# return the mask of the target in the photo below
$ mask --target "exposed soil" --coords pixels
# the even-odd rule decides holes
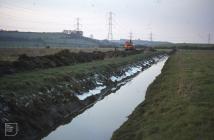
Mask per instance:
[[[21,96],[17,97],[15,93],[12,93],[8,95],[0,96],[0,108],[1,128],[4,128],[4,122],[14,122],[18,123],[19,127],[19,131],[17,137],[4,137],[4,129],[0,129],[0,135],[1,139],[32,140],[36,140],[40,139],[48,134],[55,129],[60,125],[64,123],[72,120],[78,114],[94,104],[98,100],[111,93],[113,88],[119,88],[122,84],[118,84],[125,81],[131,78],[137,74],[137,73],[131,76],[125,78],[119,82],[111,80],[110,76],[119,76],[123,75],[126,71],[132,67],[137,65],[141,65],[143,70],[150,66],[155,61],[151,58],[155,56],[151,56],[146,58],[146,60],[142,60],[135,63],[115,68],[115,67],[110,68],[106,71],[87,74],[82,74],[70,77],[64,77],[64,81],[61,82],[54,86],[46,87],[42,88],[37,94],[33,94]],[[102,93],[92,96],[91,96],[84,100],[79,100],[76,95],[78,94],[80,95],[100,85],[98,84],[101,83],[107,87],[100,92]],[[103,59],[99,52],[97,55],[90,56],[90,54],[86,55],[88,59],[78,59],[78,62],[84,62],[90,58],[95,59]],[[144,65],[144,61],[149,61],[149,64]],[[155,57],[160,57],[164,55],[162,54]],[[45,59],[47,57],[40,57],[41,59]],[[64,52],[62,53],[69,54],[69,52]],[[111,57],[111,53],[107,54]],[[36,58],[29,58],[34,60]],[[107,55],[105,53],[105,58]],[[70,57],[70,55],[67,56]],[[26,58],[23,59],[26,60]]]

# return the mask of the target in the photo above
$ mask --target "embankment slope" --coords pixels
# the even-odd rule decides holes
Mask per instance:
[[[0,126],[0,138],[5,139],[4,134],[4,123],[9,122],[14,122],[19,124],[19,132],[17,136],[12,138],[18,140],[38,140],[45,136],[61,124],[71,121],[73,117],[74,117],[86,109],[98,100],[111,92],[111,88],[116,87],[120,80],[124,75],[128,71],[133,67],[141,65],[145,68],[153,63],[152,57],[157,57],[166,53],[160,52],[149,52],[145,53],[141,53],[133,55],[116,57],[101,59],[92,59],[95,60],[83,63],[71,63],[67,66],[64,65],[59,67],[40,69],[33,69],[29,71],[24,71],[6,75],[0,77]],[[87,95],[96,89],[102,87],[107,87],[99,94],[92,93],[94,95],[82,100],[78,98]],[[38,57],[42,60],[47,57]],[[35,58],[26,58],[31,60]],[[131,78],[131,75],[126,78]],[[143,65],[147,62],[146,66]]]
[[[190,50],[188,51],[178,51],[177,53],[170,57],[163,69],[161,74],[148,89],[145,101],[139,105],[129,117],[129,119],[112,135],[112,140],[163,140],[180,140],[203,139],[210,140],[214,138],[214,100],[214,75],[213,71],[214,67],[214,51]]]

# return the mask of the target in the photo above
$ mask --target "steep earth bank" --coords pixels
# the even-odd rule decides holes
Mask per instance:
[[[94,103],[126,83],[126,81],[159,60],[159,58],[164,57],[166,54],[162,52],[155,52],[145,54],[143,53],[134,55],[127,57],[121,57],[81,64],[51,69],[35,71],[4,76],[0,78],[0,110],[1,126],[0,135],[5,139],[12,139],[35,140],[40,139],[45,136],[58,126],[69,121],[78,114],[94,104]],[[18,123],[19,131],[17,136],[13,137],[4,137],[4,123],[13,122]]]

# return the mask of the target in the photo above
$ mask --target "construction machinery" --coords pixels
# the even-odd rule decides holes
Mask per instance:
[[[133,43],[131,39],[130,40],[125,42],[124,46],[125,50],[135,50],[135,45],[134,47]]]

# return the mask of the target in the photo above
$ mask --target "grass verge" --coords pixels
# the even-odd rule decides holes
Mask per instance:
[[[178,51],[177,53],[170,57],[163,69],[161,75],[152,83],[148,89],[145,101],[139,105],[129,117],[129,119],[112,135],[112,140],[176,140],[190,140],[197,139],[212,140],[214,136],[214,75],[213,71],[214,67],[214,51],[190,50]]]

